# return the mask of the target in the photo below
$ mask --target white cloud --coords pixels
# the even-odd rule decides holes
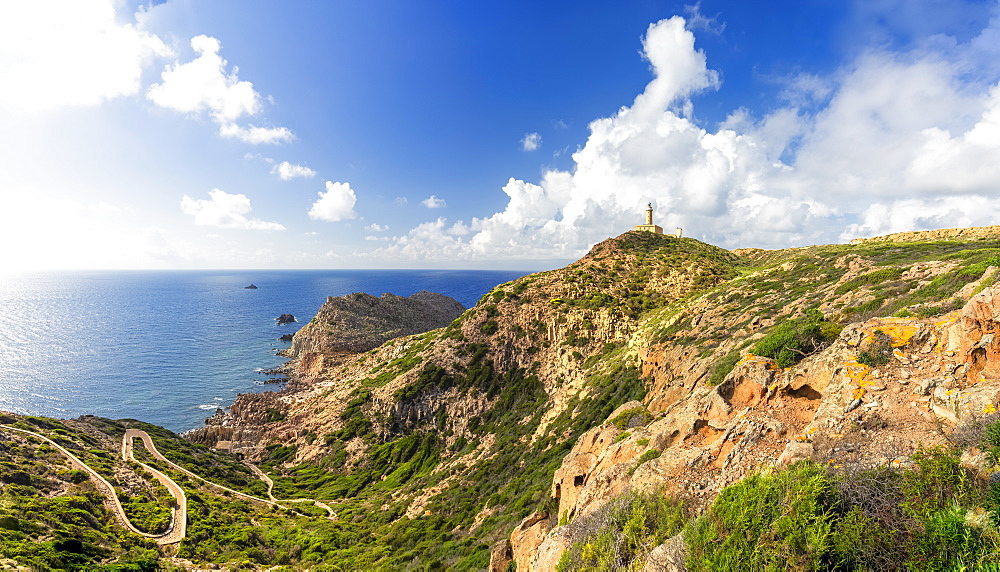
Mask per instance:
[[[249,125],[249,127],[242,127],[235,124],[222,124],[219,131],[223,137],[239,139],[244,142],[256,145],[259,144],[276,144],[290,141],[294,139],[294,134],[288,129],[284,127],[268,128],[257,127],[253,125]]]
[[[524,136],[521,141],[521,147],[523,151],[536,151],[541,145],[542,139],[540,134],[536,132],[529,133]]]
[[[221,124],[231,123],[244,115],[255,115],[261,108],[261,98],[250,82],[239,80],[236,67],[231,74],[226,72],[227,62],[218,54],[222,46],[217,39],[200,34],[191,40],[190,45],[199,55],[189,63],[168,65],[161,75],[162,83],[152,85],[147,92],[147,97],[156,104],[182,113],[196,113],[207,111]]]
[[[194,199],[186,195],[182,198],[180,205],[183,213],[192,216],[196,225],[224,228],[256,230],[285,230],[284,226],[275,222],[266,222],[259,219],[251,219],[247,217],[251,210],[251,200],[243,194],[230,194],[218,189],[212,189],[209,193],[209,200]]]
[[[373,223],[365,226],[365,230],[376,232],[383,232],[389,230],[389,226],[385,225],[380,225],[377,223]]]
[[[715,35],[721,35],[725,29],[725,23],[718,22],[718,15],[711,17],[704,16],[701,12],[701,4],[700,0],[693,5],[688,5],[684,6],[684,11],[687,15],[687,27],[692,30],[701,30],[709,32]]]
[[[178,112],[196,114],[207,111],[220,128],[220,135],[253,144],[273,144],[292,140],[295,136],[285,127],[266,128],[252,125],[241,126],[234,123],[245,116],[256,116],[262,109],[262,99],[251,82],[238,79],[238,69],[234,66],[231,72],[227,71],[228,62],[220,56],[221,43],[213,37],[198,35],[191,40],[191,46],[199,55],[190,62],[168,65],[161,75],[161,83],[153,84],[147,91],[147,98],[158,105]]]
[[[407,197],[396,197],[393,202],[397,205],[407,205],[408,201]]]
[[[64,0],[60,1],[2,2],[0,9],[0,104],[36,111],[61,107],[95,105],[105,100],[139,93],[142,71],[156,59],[172,55],[171,50],[157,37],[130,23],[121,25],[116,22],[115,6],[121,3],[110,0]]]
[[[623,232],[642,220],[644,204],[654,202],[656,222],[666,228],[685,227],[685,234],[727,247],[753,246],[776,247],[827,242],[903,230],[989,224],[1000,203],[1000,83],[1000,63],[985,46],[1000,35],[1000,19],[967,43],[944,38],[901,53],[872,48],[827,78],[808,73],[786,79],[781,99],[788,104],[756,119],[750,110],[737,108],[717,130],[709,130],[694,121],[692,95],[719,86],[718,74],[708,68],[705,54],[695,48],[693,34],[680,17],[651,24],[643,41],[643,55],[650,63],[654,77],[631,105],[610,116],[592,121],[587,142],[573,154],[573,169],[547,171],[537,183],[510,179],[502,189],[509,199],[502,212],[453,224],[443,218],[421,224],[374,254],[387,258],[440,260],[580,257],[594,243]]]
[[[94,213],[103,215],[120,213],[123,210],[117,206],[104,201],[98,201],[100,202],[88,206],[88,210]]]
[[[353,209],[357,199],[355,193],[348,183],[326,181],[326,191],[317,193],[320,198],[314,203],[308,212],[310,219],[334,222],[344,220],[353,219],[357,216]]]
[[[286,161],[284,161],[272,168],[271,173],[276,174],[283,180],[287,181],[296,178],[311,178],[316,175],[316,171],[304,165],[294,165]]]
[[[446,207],[446,200],[436,197],[436,195],[432,195],[426,199],[422,200],[420,204],[425,207],[431,209],[443,208]]]
[[[874,236],[906,231],[991,225],[996,223],[995,213],[1000,212],[1000,197],[974,196],[952,196],[923,199],[904,199],[886,203],[873,203],[861,214],[862,222],[850,225],[839,237],[843,242],[854,238]]]

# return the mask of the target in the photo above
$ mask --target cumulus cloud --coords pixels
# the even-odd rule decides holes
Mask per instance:
[[[285,142],[294,138],[292,132],[285,127],[265,128],[252,125],[244,126],[236,125],[236,121],[244,117],[257,115],[262,109],[262,99],[251,82],[238,79],[238,69],[234,66],[231,72],[227,71],[228,62],[220,56],[221,43],[213,37],[198,35],[191,40],[191,47],[199,55],[190,62],[168,65],[161,75],[161,83],[153,84],[147,91],[147,98],[156,104],[178,112],[195,114],[207,112],[220,127],[220,135],[253,144],[271,144]]]
[[[261,109],[261,99],[250,82],[238,80],[238,69],[234,68],[233,73],[226,73],[227,63],[219,54],[222,45],[217,39],[200,34],[190,41],[192,49],[200,55],[189,63],[169,65],[161,74],[162,82],[151,86],[147,92],[147,97],[156,104],[179,112],[196,113],[207,110],[219,123],[229,123],[243,116],[256,114]]]
[[[906,231],[991,225],[996,223],[995,213],[1000,209],[1000,198],[980,195],[950,196],[925,199],[903,199],[886,203],[873,203],[861,215],[862,222],[849,225],[839,237],[844,242],[855,238],[874,236]]]
[[[194,199],[186,195],[181,199],[180,206],[183,213],[193,217],[196,225],[233,229],[262,230],[285,230],[284,226],[275,222],[268,222],[247,217],[251,210],[251,200],[243,194],[230,194],[218,189],[212,189],[209,193],[209,199]]]
[[[534,133],[529,133],[524,136],[521,141],[521,147],[523,151],[536,151],[541,145],[542,139],[540,133],[532,132]]]
[[[116,22],[115,2],[111,0],[63,0],[48,2],[2,2],[0,9],[0,103],[28,110],[42,110],[68,106],[90,106],[114,98],[139,93],[142,71],[157,59],[171,56],[172,52],[163,41],[132,23],[120,24]]]
[[[381,225],[377,223],[373,223],[365,226],[365,230],[376,232],[383,232],[390,229],[387,225]]]
[[[354,190],[346,183],[326,181],[326,191],[318,192],[319,198],[312,206],[308,212],[310,219],[334,222],[356,218],[356,214],[353,209],[357,200]]]
[[[446,207],[446,200],[436,197],[436,195],[432,195],[422,201],[421,200],[421,205],[427,208],[432,209],[442,208]]]
[[[457,259],[576,258],[601,239],[618,234],[641,222],[646,202],[654,203],[656,222],[666,228],[685,227],[685,234],[727,247],[753,246],[778,247],[840,240],[911,229],[989,224],[988,214],[997,212],[1000,166],[1000,66],[987,48],[1000,33],[997,20],[965,44],[951,37],[898,52],[873,47],[826,78],[805,72],[785,79],[780,100],[786,104],[758,117],[748,109],[737,109],[713,131],[695,121],[692,96],[720,86],[719,74],[709,68],[705,53],[695,47],[695,37],[682,18],[676,17],[651,24],[643,40],[643,57],[649,62],[654,77],[631,105],[590,123],[588,141],[572,155],[573,169],[546,171],[538,182],[510,179],[502,189],[508,200],[502,212],[453,224],[443,218],[421,224],[375,253],[402,259]]]
[[[283,180],[287,181],[296,178],[311,178],[316,175],[316,171],[304,165],[294,165],[286,161],[284,161],[273,167],[271,173],[276,174]]]

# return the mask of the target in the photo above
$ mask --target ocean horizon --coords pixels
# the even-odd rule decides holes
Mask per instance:
[[[327,297],[363,292],[377,296],[386,293],[407,296],[424,289],[453,297],[468,308],[495,286],[530,273],[526,271],[494,270],[130,270],[38,272],[0,276],[0,410],[61,418],[90,414],[113,418],[136,418],[180,432],[199,427],[217,408],[230,406],[237,394],[277,389],[265,372],[287,361],[275,352],[291,345],[278,337],[295,332],[313,317]],[[287,312],[295,316],[298,322],[279,325],[274,318]]]

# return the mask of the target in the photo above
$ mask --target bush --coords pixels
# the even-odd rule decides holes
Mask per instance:
[[[880,330],[875,330],[873,342],[869,344],[867,348],[858,353],[857,360],[860,363],[871,367],[875,367],[886,364],[890,361],[893,351],[892,338]]]
[[[595,571],[628,570],[642,563],[651,550],[682,530],[687,520],[687,514],[683,504],[658,492],[644,494],[628,493],[612,500],[592,514],[578,519],[569,525],[573,530],[573,538],[579,538],[563,554],[555,570],[563,572],[582,570]]]
[[[706,513],[697,519],[684,533],[689,552],[687,567],[692,571],[749,570],[814,570],[824,568],[823,563],[831,544],[832,519],[828,507],[833,488],[824,469],[811,462],[801,462],[772,474],[755,474],[723,490]]]
[[[790,367],[808,355],[823,348],[835,339],[840,334],[840,328],[835,324],[825,321],[821,312],[817,309],[810,309],[803,316],[779,324],[768,334],[752,347],[751,353],[773,359],[777,362],[778,366],[784,368]]]
[[[711,386],[717,385],[724,381],[726,376],[733,370],[735,366],[741,359],[741,355],[739,351],[733,351],[718,360],[713,367],[712,372],[707,383]]]

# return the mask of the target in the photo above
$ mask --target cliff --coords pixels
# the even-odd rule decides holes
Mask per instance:
[[[339,297],[328,297],[311,322],[293,336],[291,348],[286,352],[289,357],[300,357],[310,352],[336,353],[359,353],[373,349],[393,338],[421,333],[448,325],[464,311],[464,307],[452,298],[439,294],[421,290],[407,298],[387,293],[378,298],[361,292]]]
[[[224,441],[227,450],[245,452],[257,448],[265,437],[265,429],[269,424],[286,419],[288,414],[287,396],[297,394],[302,388],[302,380],[314,377],[316,371],[324,371],[356,354],[371,350],[394,338],[414,335],[448,325],[465,310],[455,299],[436,293],[421,291],[407,297],[386,293],[378,298],[364,293],[355,293],[339,297],[329,297],[310,322],[294,334],[291,347],[283,353],[296,361],[276,370],[289,376],[289,385],[285,391],[240,395],[227,413],[222,411],[206,420],[206,426],[187,433],[186,437],[192,441],[212,446]]]
[[[282,532],[218,543],[217,552],[259,563],[306,568],[319,562],[354,569],[588,570],[592,569],[717,570],[741,562],[749,569],[946,569],[960,562],[972,568],[992,564],[1000,547],[1000,490],[992,463],[1000,458],[1000,285],[1000,236],[992,227],[913,233],[863,242],[769,251],[757,249],[728,251],[693,240],[632,231],[600,243],[573,265],[499,285],[444,327],[392,338],[380,345],[367,327],[385,313],[367,296],[333,299],[296,338],[287,390],[240,397],[226,416],[192,436],[209,445],[225,439],[271,476],[276,498],[316,498],[336,512],[336,520],[310,524],[308,541],[282,516],[254,515],[252,521]],[[205,537],[187,553],[210,560],[217,547]],[[380,322],[383,332],[396,326],[395,318]]]
[[[551,569],[575,539],[572,527],[626,491],[660,490],[688,499],[688,506],[705,508],[720,490],[761,469],[798,459],[835,460],[847,457],[852,464],[904,461],[922,444],[946,443],[949,429],[965,421],[951,396],[969,389],[960,371],[965,359],[937,351],[940,344],[965,344],[946,325],[976,292],[990,292],[998,243],[989,231],[937,237],[771,251],[749,250],[730,252],[693,240],[631,232],[599,244],[577,263],[500,285],[449,326],[419,336],[400,338],[347,361],[323,362],[317,355],[295,362],[301,388],[284,398],[288,417],[271,425],[257,450],[261,460],[281,444],[289,484],[300,481],[295,467],[318,465],[332,471],[327,495],[353,490],[352,506],[397,506],[399,526],[420,528],[420,518],[440,517],[457,538],[489,540],[496,567],[512,556],[520,568]],[[858,362],[861,352],[892,352],[892,362],[872,367]],[[484,551],[469,550],[447,560],[459,568],[482,560]],[[975,406],[992,398],[990,382],[978,387]],[[780,341],[788,336],[799,341],[786,348]]]

